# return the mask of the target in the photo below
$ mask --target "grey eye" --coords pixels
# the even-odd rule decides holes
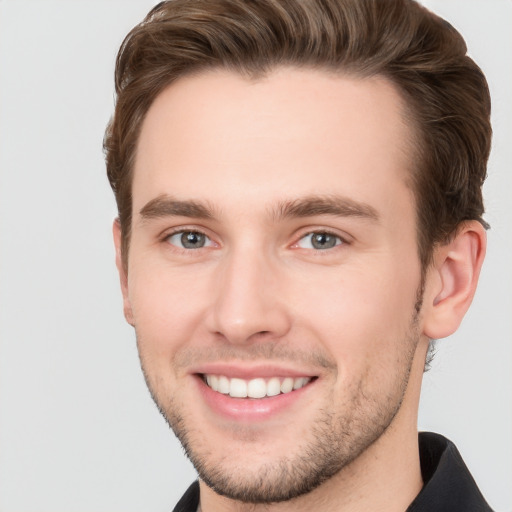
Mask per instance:
[[[298,245],[299,247],[307,249],[312,249],[321,250],[330,249],[342,243],[341,238],[335,235],[325,232],[314,232],[306,235],[299,240]]]
[[[195,231],[182,231],[173,234],[168,237],[168,242],[173,245],[186,249],[199,249],[211,245],[211,240],[207,236],[202,233]]]

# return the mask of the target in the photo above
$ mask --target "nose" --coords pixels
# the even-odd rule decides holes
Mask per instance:
[[[208,316],[208,326],[210,331],[221,336],[231,344],[243,344],[266,340],[278,340],[287,334],[291,325],[291,319],[286,305],[285,278],[271,261],[260,254],[249,255],[247,250],[229,255],[220,265],[216,279],[217,293],[213,294],[214,298]]]

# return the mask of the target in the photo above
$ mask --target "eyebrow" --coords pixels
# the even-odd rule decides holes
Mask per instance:
[[[375,221],[379,221],[379,215],[376,209],[370,205],[345,197],[334,195],[321,196],[313,195],[293,200],[280,202],[276,207],[271,209],[271,217],[274,222],[284,219],[309,217],[323,215],[328,215],[340,217],[355,217]],[[168,195],[164,194],[149,201],[139,212],[142,221],[167,217],[178,216],[208,220],[212,220],[217,217],[212,207],[206,203],[190,200],[179,200]]]
[[[142,221],[152,219],[176,216],[188,217],[200,219],[215,219],[213,208],[206,204],[191,200],[178,200],[168,195],[163,194],[147,202],[139,212]]]
[[[272,217],[276,220],[290,218],[300,218],[321,215],[328,215],[340,217],[355,217],[369,220],[377,222],[379,219],[379,215],[376,209],[371,205],[341,196],[333,195],[321,196],[313,195],[307,197],[281,203],[273,212]]]

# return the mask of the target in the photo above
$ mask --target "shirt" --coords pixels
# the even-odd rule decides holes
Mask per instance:
[[[455,445],[450,441],[441,435],[427,432],[419,434],[419,445],[421,469],[424,485],[421,491],[408,508],[406,512],[492,512],[478,488]],[[196,512],[199,504],[199,484],[197,480],[189,488],[175,507],[173,512]]]

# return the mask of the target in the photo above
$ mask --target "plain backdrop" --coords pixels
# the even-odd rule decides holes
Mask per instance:
[[[111,223],[115,215],[115,204],[105,176],[102,148],[103,130],[113,110],[113,73],[115,54],[125,34],[154,4],[148,0],[0,0],[0,512],[116,512],[169,511],[196,475],[150,399],[139,369],[133,330],[124,324],[111,239]],[[440,432],[454,440],[491,505],[498,511],[512,512],[512,171],[512,2],[508,0],[433,0],[425,3],[444,16],[465,35],[471,54],[487,73],[493,98],[494,143],[485,192],[490,231],[488,256],[474,303],[458,334],[441,341],[433,369],[425,376],[419,427]]]

